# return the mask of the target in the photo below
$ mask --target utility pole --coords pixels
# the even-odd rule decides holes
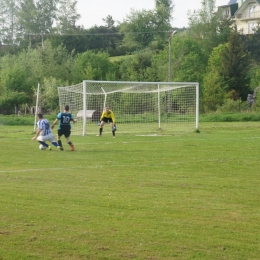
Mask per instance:
[[[168,82],[171,82],[172,80],[172,39],[173,35],[177,32],[176,30],[172,32],[169,39],[169,59],[168,74]]]

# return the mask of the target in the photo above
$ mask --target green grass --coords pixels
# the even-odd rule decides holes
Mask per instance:
[[[112,139],[110,133],[99,138],[91,134],[85,137],[75,136],[71,138],[76,148],[75,152],[70,152],[66,144],[64,152],[39,150],[37,141],[31,141],[33,128],[29,126],[0,126],[0,181],[0,260],[47,259],[141,259],[210,259],[259,259],[260,251],[260,235],[259,231],[260,215],[259,207],[260,189],[260,159],[260,130],[259,123],[254,122],[238,123],[200,123],[200,133],[166,134],[162,136],[149,136],[123,135],[117,130],[117,139]]]

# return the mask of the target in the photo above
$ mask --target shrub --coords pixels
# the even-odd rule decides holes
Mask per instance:
[[[248,110],[248,106],[247,102],[243,102],[240,100],[238,100],[226,99],[223,104],[223,105],[217,107],[217,111],[216,112],[226,113],[227,112],[239,112],[246,111]]]
[[[0,113],[5,114],[10,114],[14,113],[15,106],[19,106],[28,102],[30,102],[30,99],[28,95],[24,92],[9,92],[8,95],[0,97]]]
[[[260,102],[259,93],[256,97],[255,103],[252,105],[252,111],[259,112],[260,110]]]

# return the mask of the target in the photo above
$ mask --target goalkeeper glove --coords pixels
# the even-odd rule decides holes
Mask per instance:
[[[101,124],[101,121],[98,121],[98,126],[102,125]]]
[[[114,131],[118,130],[117,129],[115,124],[114,123],[113,130]]]

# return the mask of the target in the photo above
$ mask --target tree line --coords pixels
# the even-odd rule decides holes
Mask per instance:
[[[155,8],[152,10],[131,10],[129,15],[125,17],[124,21],[117,25],[111,15],[107,15],[103,20],[104,25],[99,26],[95,25],[89,29],[76,24],[80,17],[76,10],[77,0],[0,0],[1,11],[0,14],[0,43],[15,47],[19,49],[27,48],[28,46],[35,47],[39,45],[43,46],[46,39],[51,40],[54,46],[58,46],[62,44],[70,51],[74,50],[80,53],[88,50],[101,51],[107,51],[111,56],[122,55],[128,52],[150,46],[153,42],[154,47],[162,46],[167,36],[167,31],[171,30],[171,19],[174,6],[171,0],[155,0]]]
[[[174,3],[170,0],[156,0],[154,10],[132,10],[118,26],[110,15],[103,19],[104,26],[96,26],[87,29],[75,25],[80,16],[76,12],[76,0],[0,0],[0,4],[3,8],[0,17],[0,40],[4,48],[0,52],[0,113],[13,113],[14,106],[21,106],[25,104],[34,104],[37,84],[41,83],[42,105],[51,111],[58,109],[57,86],[64,86],[76,84],[85,80],[149,81],[156,82],[169,80],[169,59],[171,59],[171,68],[172,81],[179,82],[200,82],[200,106],[201,112],[215,111],[228,104],[242,103],[246,108],[247,95],[252,92],[259,85],[260,75],[260,55],[259,51],[260,41],[258,28],[253,35],[244,35],[236,30],[236,26],[230,18],[224,17],[221,12],[216,12],[215,0],[202,0],[201,8],[188,14],[189,24],[188,28],[172,28],[171,23],[173,18]],[[253,109],[258,108],[257,101]],[[172,36],[174,30],[178,31]]]

